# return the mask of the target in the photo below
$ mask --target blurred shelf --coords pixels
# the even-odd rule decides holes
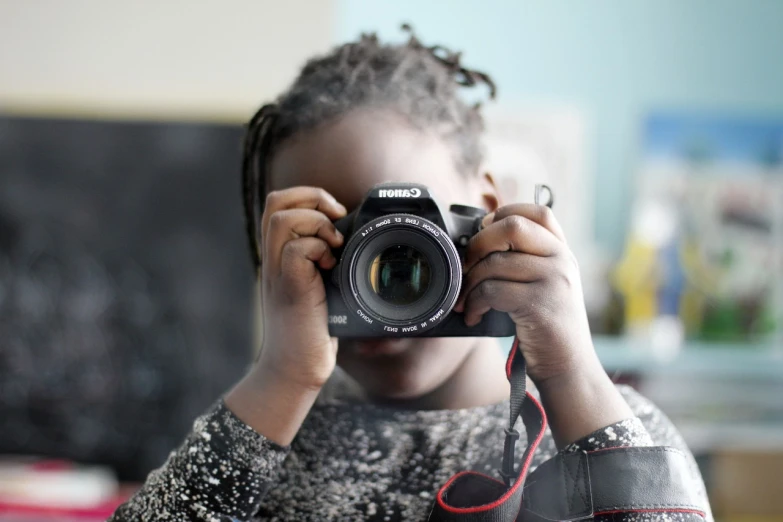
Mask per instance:
[[[761,345],[730,343],[685,342],[679,350],[669,350],[670,353],[657,353],[644,344],[622,337],[594,336],[594,346],[605,368],[610,372],[616,371],[647,374],[656,373],[684,374],[699,376],[764,377],[783,380],[783,346],[773,343]]]

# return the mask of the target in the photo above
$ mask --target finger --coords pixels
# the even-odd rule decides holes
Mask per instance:
[[[514,215],[522,216],[540,225],[545,228],[557,237],[561,241],[566,242],[565,235],[560,225],[551,209],[548,206],[525,203],[518,203],[501,207],[496,211],[485,219],[490,223],[502,220],[509,216]]]
[[[336,265],[336,261],[329,246],[324,240],[314,237],[304,237],[288,241],[282,249],[281,258],[281,269],[273,279],[272,284],[278,283],[279,290],[285,295],[290,296],[291,304],[312,288],[312,286],[316,279],[321,280],[321,275],[317,268],[330,269]]]
[[[501,280],[523,283],[530,283],[542,280],[554,269],[551,259],[532,255],[514,252],[493,252],[477,263],[465,276],[461,293],[455,307],[456,311],[461,312],[466,298],[475,287],[483,281],[488,279]]]
[[[294,274],[298,273],[303,276],[313,275],[314,263],[323,269],[332,269],[337,263],[330,246],[322,239],[315,237],[301,237],[285,243],[281,250],[279,266],[275,272],[270,271],[271,274],[289,273]]]
[[[335,227],[333,222],[324,214],[315,210],[298,208],[278,211],[272,214],[268,231],[263,239],[264,243],[263,250],[264,262],[269,263],[275,271],[279,263],[280,254],[286,242],[302,237],[314,236],[326,241],[331,248],[338,248],[343,242],[343,236]]]
[[[467,272],[478,262],[492,252],[501,251],[515,251],[545,257],[553,256],[563,247],[562,243],[549,231],[537,223],[525,217],[518,215],[512,215],[494,222],[473,236],[468,244],[463,270]]]
[[[536,283],[521,283],[491,279],[485,279],[473,288],[467,296],[464,305],[464,321],[467,326],[474,326],[480,322],[483,315],[492,309],[507,313],[518,313],[521,308],[529,305],[528,301],[534,297],[531,293]]]
[[[269,222],[273,214],[281,210],[297,208],[304,208],[316,210],[323,213],[331,220],[335,220],[345,215],[346,211],[345,207],[341,204],[330,194],[322,188],[300,186],[278,191],[272,191],[267,195],[261,227],[262,236],[268,232]]]

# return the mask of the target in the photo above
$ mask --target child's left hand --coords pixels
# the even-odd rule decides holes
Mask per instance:
[[[515,204],[502,207],[485,217],[483,229],[473,237],[468,245],[464,266],[464,280],[462,292],[455,308],[459,312],[464,311],[464,320],[469,327],[478,324],[485,313],[491,309],[509,313],[515,324],[520,347],[526,359],[528,376],[537,384],[591,365],[596,359],[589,329],[577,261],[567,245],[561,228],[549,207],[531,204]]]

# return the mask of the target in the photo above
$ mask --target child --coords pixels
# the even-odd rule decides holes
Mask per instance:
[[[161,469],[152,472],[140,492],[114,514],[113,520],[206,520],[255,518],[282,520],[426,520],[438,488],[454,473],[470,468],[490,473],[499,467],[508,410],[509,386],[504,373],[504,358],[494,338],[411,338],[338,341],[328,336],[324,283],[317,269],[336,265],[332,250],[345,240],[331,223],[357,206],[371,186],[384,181],[419,182],[430,186],[441,201],[486,207],[485,227],[468,243],[463,289],[456,308],[474,326],[490,308],[508,313],[514,322],[530,378],[548,415],[551,429],[534,455],[533,469],[559,452],[622,446],[668,445],[688,450],[672,425],[652,404],[627,388],[615,388],[601,367],[591,343],[577,265],[554,215],[544,206],[503,203],[491,176],[480,171],[482,121],[478,106],[468,106],[458,97],[458,85],[486,84],[494,96],[494,85],[488,76],[462,67],[458,54],[422,45],[414,36],[404,45],[382,45],[375,36],[365,36],[307,64],[291,88],[274,103],[263,107],[251,121],[246,140],[243,185],[248,237],[261,289],[264,339],[254,368],[211,411],[196,421],[193,431]],[[692,483],[703,493],[702,479],[691,457]],[[704,520],[696,513],[671,513],[672,520]],[[624,520],[641,520],[642,514],[628,514]]]

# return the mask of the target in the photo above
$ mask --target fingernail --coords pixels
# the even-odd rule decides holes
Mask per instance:
[[[335,229],[336,236],[338,240],[342,241],[344,238],[343,234],[339,231],[340,230]]]
[[[487,214],[482,220],[482,226],[485,227],[489,225],[493,222],[495,215],[494,211],[491,213]]]

